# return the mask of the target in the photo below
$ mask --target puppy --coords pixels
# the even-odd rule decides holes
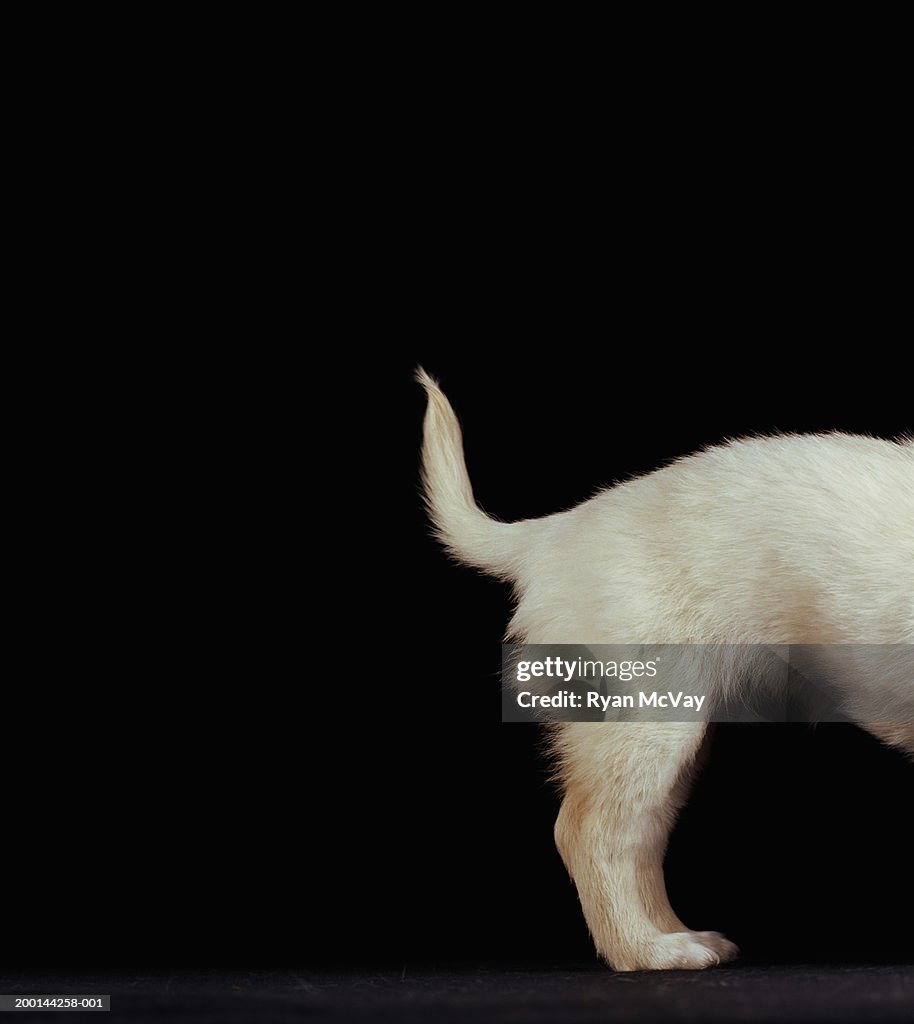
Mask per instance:
[[[841,434],[755,438],[715,447],[599,493],[573,509],[537,520],[501,524],[484,514],[475,503],[464,461],[460,429],[452,408],[435,381],[420,369],[416,375],[428,395],[422,459],[425,496],[436,533],[453,557],[513,584],[517,600],[507,639],[529,644],[746,644],[884,645],[914,644],[914,444]],[[555,841],[575,885],[597,951],[614,970],[700,969],[734,959],[738,949],[718,932],[693,932],[674,914],[664,888],[663,859],[671,827],[688,794],[707,723],[573,722],[553,727],[553,746],[563,787],[563,800],[555,828]],[[852,657],[840,658],[836,670],[849,695],[881,688],[892,720],[870,722],[860,700],[857,720],[886,742],[914,752],[914,683],[906,667],[862,679]],[[753,685],[748,657],[744,669],[732,665],[733,685]]]

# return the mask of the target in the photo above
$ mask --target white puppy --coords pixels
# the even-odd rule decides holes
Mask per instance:
[[[477,507],[465,467],[459,423],[437,383],[419,370],[429,400],[424,427],[423,470],[428,506],[439,537],[456,558],[512,583],[518,600],[507,638],[532,644],[914,644],[914,444],[841,434],[772,437],[736,441],[678,461],[650,475],[612,487],[572,509],[546,518],[507,524],[492,520]],[[574,881],[598,953],[616,970],[703,968],[735,958],[738,949],[718,932],[693,932],[677,918],[666,896],[662,865],[670,829],[688,793],[705,723],[579,723],[555,727],[554,744],[565,794],[554,832],[558,848]],[[892,722],[863,724],[889,743],[914,751],[914,679],[890,671],[880,679],[857,680],[848,664],[846,686],[886,687]]]

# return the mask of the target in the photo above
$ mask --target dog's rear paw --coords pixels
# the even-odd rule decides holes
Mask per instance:
[[[712,950],[718,957],[721,964],[730,962],[736,959],[740,953],[738,947],[721,933],[713,931],[691,932],[697,940]]]
[[[714,966],[722,962],[723,957],[705,941],[700,941],[695,933],[679,932],[662,935],[642,944],[626,955],[619,957],[608,957],[609,962],[618,971],[659,970],[699,970]],[[703,933],[710,935],[716,933]]]

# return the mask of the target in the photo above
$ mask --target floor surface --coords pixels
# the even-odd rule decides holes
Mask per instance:
[[[493,1024],[504,1022],[720,1022],[816,1022],[914,1022],[914,966],[731,966],[704,972],[615,974],[596,965],[524,967],[411,967],[408,963],[398,969],[358,970],[234,970],[34,971],[0,969],[0,994],[111,994],[112,1010],[102,1020],[158,1021],[278,1024],[306,1021],[424,1021]],[[28,1019],[73,1019],[71,1013],[32,1013]]]

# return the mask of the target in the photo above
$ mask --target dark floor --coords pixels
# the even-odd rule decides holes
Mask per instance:
[[[705,972],[616,974],[595,965],[498,968],[464,967],[412,968],[407,964],[396,970],[227,970],[49,971],[0,970],[0,994],[111,994],[112,1010],[103,1020],[172,1021],[275,1024],[305,1021],[468,1021],[474,1024],[505,1022],[712,1022],[906,1022],[914,1022],[914,966],[727,967]],[[58,1019],[66,1013],[37,1013],[38,1019]]]

